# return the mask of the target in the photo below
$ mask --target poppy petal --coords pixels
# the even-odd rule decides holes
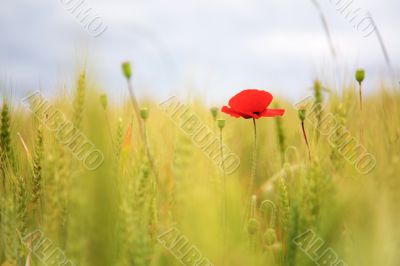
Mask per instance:
[[[281,116],[285,113],[285,110],[283,109],[267,109],[261,113],[260,116],[266,117],[270,117]]]
[[[221,112],[223,112],[237,118],[240,117],[241,117],[241,115],[237,113],[232,109],[227,106],[223,106],[221,109]]]
[[[221,111],[230,115],[234,117],[241,117],[247,119],[252,118],[256,118],[258,119],[260,117],[255,114],[248,112],[239,112],[230,108],[227,106],[223,106],[221,110]]]
[[[270,93],[265,91],[254,89],[248,89],[240,92],[230,99],[229,106],[237,112],[250,113],[254,113],[258,112],[260,113],[264,111],[272,101],[273,97]]]

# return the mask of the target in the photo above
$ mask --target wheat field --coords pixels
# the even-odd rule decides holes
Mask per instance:
[[[399,194],[400,186],[400,93],[394,86],[381,85],[371,94],[362,96],[362,109],[360,105],[358,82],[354,81],[336,90],[331,89],[322,81],[316,81],[307,105],[298,107],[281,97],[274,97],[273,105],[285,109],[283,117],[268,117],[257,120],[257,147],[255,151],[252,119],[234,118],[220,112],[221,106],[207,106],[201,97],[171,98],[160,103],[150,98],[137,102],[134,94],[115,103],[82,71],[71,90],[59,92],[49,100],[36,91],[15,103],[3,94],[1,109],[0,156],[0,265],[244,265],[373,265],[398,266],[400,262]],[[309,146],[309,151],[303,134],[301,117]],[[204,135],[194,134],[201,126]],[[124,69],[127,79],[131,75]],[[228,154],[232,160],[224,159]]]

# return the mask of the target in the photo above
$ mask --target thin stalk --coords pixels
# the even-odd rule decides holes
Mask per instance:
[[[257,149],[257,131],[256,122],[254,118],[253,119],[254,139],[253,153],[252,164],[251,174],[249,186],[247,196],[246,194],[246,199],[250,198],[250,196],[252,195],[253,187],[256,173]],[[250,215],[250,210],[248,204],[246,204],[243,219],[243,225],[244,231],[246,228],[246,218],[247,220],[249,213]]]
[[[226,199],[226,179],[223,156],[223,142],[222,127],[220,130],[220,148],[221,160],[221,164],[223,179],[223,218],[223,224],[225,227],[226,223],[227,202]]]
[[[311,1],[317,10],[319,14],[324,30],[326,34],[327,39],[329,44],[331,53],[334,60],[336,63],[336,54],[332,39],[328,25],[327,21],[323,12],[319,4],[316,0],[311,0]]]
[[[250,182],[249,187],[249,194],[247,195],[251,195],[251,192],[252,194],[255,179],[257,163],[257,132],[256,121],[253,117],[254,138],[253,155],[252,166]]]
[[[359,93],[360,109],[361,114],[363,109],[362,96],[362,82],[359,82]],[[360,121],[360,141],[363,142],[363,121],[362,119],[358,120]]]
[[[158,172],[154,163],[154,160],[151,154],[148,142],[147,135],[147,129],[146,122],[143,122],[143,135],[144,145],[145,151],[147,156],[152,170],[155,176],[155,181],[157,185],[158,183]]]
[[[257,197],[256,195],[252,195],[250,205],[250,216],[249,223],[251,218],[252,221],[256,221],[256,213]],[[251,235],[250,233],[250,250],[254,252],[256,251],[256,236],[253,232]],[[255,259],[254,256],[253,259]]]
[[[336,85],[335,83],[336,91],[338,88],[336,87],[340,86],[340,76],[338,63],[335,49],[332,36],[330,31],[326,17],[317,0],[311,0],[312,3],[316,9],[319,15],[327,40],[329,46],[333,61],[334,67],[334,75],[336,78]]]
[[[223,182],[223,194],[222,205],[223,203],[222,210],[222,218],[223,238],[223,248],[224,246],[223,253],[223,259],[225,263],[225,256],[227,248],[226,245],[226,237],[227,231],[226,233],[227,219],[227,204],[226,185],[226,179],[224,163],[223,150],[223,141],[222,128],[220,128],[220,145],[221,163]]]
[[[214,116],[213,118],[213,132],[215,133],[217,130],[217,120]]]
[[[140,133],[142,139],[144,142],[144,127],[142,121],[140,117],[140,113],[138,103],[134,94],[134,93],[131,81],[132,80],[128,79],[127,80],[128,89],[131,101],[132,102],[135,114],[136,117],[139,125]]]
[[[309,159],[311,162],[311,153],[308,140],[305,129],[304,125],[304,121],[301,121],[301,124],[303,136],[307,146]]]
[[[115,144],[114,142],[113,137],[113,136],[111,128],[111,126],[107,111],[105,110],[103,110],[105,118],[106,118],[106,122],[108,130],[108,135],[109,133],[111,141],[112,143],[113,148]]]
[[[134,94],[132,84],[130,79],[127,79],[128,86],[128,90],[130,95],[131,102],[132,102],[136,117],[139,125],[140,135],[144,144],[146,154],[150,163],[151,168],[156,178],[156,183],[158,183],[158,172],[155,165],[153,157],[148,146],[147,141],[145,135],[144,123],[142,121],[140,115],[139,107],[136,99]]]
[[[361,112],[363,108],[361,107],[363,107],[362,102],[362,84],[363,83],[359,82],[359,94],[360,108]]]
[[[395,75],[390,58],[389,56],[385,45],[381,34],[371,14],[368,11],[368,15],[371,19],[373,23],[374,28],[374,32],[375,32],[383,54],[387,67],[388,68],[393,79],[395,78]],[[370,36],[368,35],[369,36],[364,36],[366,37]]]

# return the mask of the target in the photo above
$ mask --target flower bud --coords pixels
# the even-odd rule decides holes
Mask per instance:
[[[302,121],[304,121],[306,117],[306,110],[304,109],[299,109],[298,112],[299,119]]]
[[[217,122],[218,127],[221,129],[223,129],[226,123],[227,122],[223,119],[218,119]]]
[[[214,119],[216,119],[218,114],[218,108],[216,107],[212,107],[210,110],[211,113]]]
[[[247,225],[247,230],[250,235],[254,235],[258,231],[259,225],[258,221],[254,218],[250,218]]]
[[[108,103],[108,99],[106,94],[101,94],[100,97],[100,102],[103,108],[106,109],[107,109]]]
[[[140,111],[140,115],[143,120],[146,120],[148,118],[149,114],[149,112],[147,108],[141,108]]]
[[[271,228],[268,228],[264,234],[264,239],[265,243],[268,243],[266,244],[271,245],[275,243],[277,239],[275,230]]]
[[[365,77],[365,73],[364,69],[358,69],[356,72],[355,76],[357,81],[360,83],[362,83]]]
[[[130,62],[126,61],[127,62],[123,62],[122,65],[122,70],[124,75],[128,80],[130,79],[132,74],[131,70],[131,66]]]

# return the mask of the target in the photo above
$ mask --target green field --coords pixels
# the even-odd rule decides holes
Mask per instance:
[[[349,265],[398,266],[400,262],[400,207],[400,95],[397,87],[381,85],[368,95],[364,95],[360,109],[359,88],[356,81],[335,90],[323,81],[315,82],[305,109],[306,117],[304,125],[310,148],[309,156],[296,106],[277,95],[271,104],[287,110],[284,116],[257,119],[257,156],[254,162],[254,136],[252,120],[232,117],[219,111],[213,114],[202,98],[168,99],[160,103],[152,99],[142,100],[135,106],[129,98],[115,102],[94,85],[94,81],[82,71],[77,79],[75,88],[48,99],[37,92],[15,102],[3,94],[1,110],[0,153],[0,265],[183,265]],[[206,133],[203,137],[193,134],[201,126]],[[216,119],[224,119],[226,123],[221,132]],[[230,154],[241,161],[235,168],[236,159],[221,160]],[[250,186],[253,175],[254,185]]]

